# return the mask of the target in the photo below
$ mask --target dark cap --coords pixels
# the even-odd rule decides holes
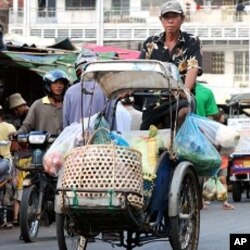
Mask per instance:
[[[175,0],[171,0],[173,1],[169,1],[161,5],[161,16],[162,16],[167,13],[172,12],[177,13],[183,15],[184,15],[183,9],[182,8],[180,4],[180,3]]]

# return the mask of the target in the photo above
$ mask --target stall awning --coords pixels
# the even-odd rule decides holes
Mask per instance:
[[[100,56],[104,58],[106,53],[106,55],[107,59],[138,59],[140,51],[134,50],[125,49],[113,46],[102,46],[90,43],[83,45],[84,49],[85,48],[91,49],[93,51],[100,54]],[[108,58],[108,55],[112,57],[110,58]],[[108,54],[109,53],[111,54]],[[117,57],[118,55],[118,58]],[[112,58],[113,57],[115,58]]]

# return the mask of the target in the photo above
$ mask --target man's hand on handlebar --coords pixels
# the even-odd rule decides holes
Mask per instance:
[[[22,149],[22,147],[17,140],[17,135],[18,134],[14,133],[9,135],[9,139],[11,142],[11,144],[10,151],[13,152],[21,151]]]

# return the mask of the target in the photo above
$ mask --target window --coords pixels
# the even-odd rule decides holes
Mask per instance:
[[[54,0],[38,0],[38,17],[42,17],[46,18],[49,17],[53,17],[51,18],[55,17],[56,12],[55,11],[56,5],[56,1]]]
[[[149,7],[159,7],[159,9],[161,5],[167,1],[165,0],[141,0],[141,6],[142,10],[149,10]]]
[[[212,74],[224,74],[224,69],[225,63],[224,52],[212,52]]]
[[[116,9],[121,10],[129,10],[130,4],[129,0],[112,0],[112,8],[118,10]]]
[[[65,2],[66,10],[94,10],[96,5],[96,0],[66,0]]]
[[[249,71],[249,52],[247,51],[236,51],[238,52],[234,52],[234,68],[235,80],[238,81],[248,81]]]
[[[225,68],[225,59],[224,52],[203,52],[203,69],[204,73],[215,74],[224,74]]]

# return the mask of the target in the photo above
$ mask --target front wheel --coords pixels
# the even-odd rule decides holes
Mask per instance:
[[[87,239],[86,239],[82,236],[78,234],[75,230],[73,221],[70,220],[70,218],[63,214],[58,214],[57,212],[56,217],[56,227],[57,239],[59,250],[86,250],[87,244]]]
[[[35,241],[36,238],[39,230],[39,224],[38,213],[39,193],[36,186],[34,185],[26,188],[24,188],[21,202],[20,213],[20,224],[21,234],[25,242],[30,242]]]
[[[197,250],[198,246],[200,226],[200,215],[199,196],[200,194],[199,187],[196,176],[191,168],[187,168],[184,172],[179,184],[179,195],[177,195],[176,204],[175,204],[178,210],[178,214],[174,217],[170,217],[170,244],[174,250]]]

